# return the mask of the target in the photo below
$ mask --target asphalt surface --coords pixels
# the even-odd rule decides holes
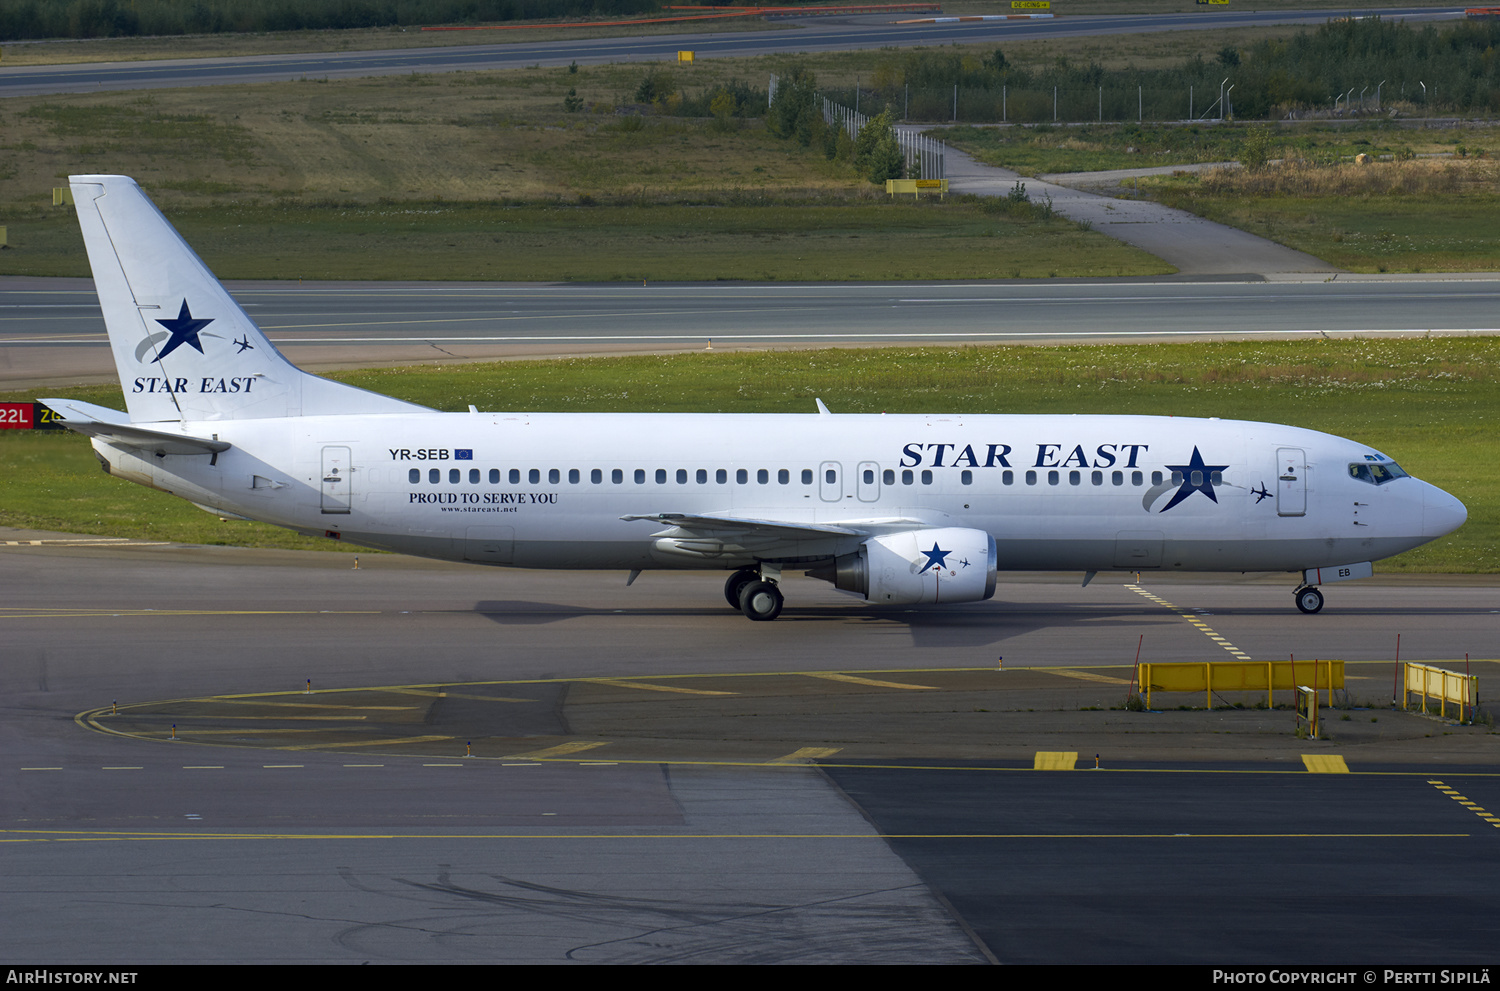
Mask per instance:
[[[1008,575],[993,602],[933,610],[873,610],[810,579],[790,579],[787,610],[775,624],[750,624],[723,606],[717,574],[647,574],[627,589],[620,574],[497,571],[380,555],[325,554],[141,545],[90,546],[78,536],[0,531],[5,664],[0,669],[1,958],[41,963],[268,962],[910,962],[1483,963],[1493,959],[1493,886],[1462,882],[1494,872],[1499,801],[1494,730],[1389,709],[1394,653],[1461,667],[1465,651],[1487,691],[1500,600],[1492,583],[1384,578],[1332,587],[1322,615],[1296,614],[1287,576],[1147,577],[1143,594],[1124,576]],[[1176,710],[1202,701],[1179,695],[1144,713],[1120,710],[1138,646],[1145,661],[1208,659],[1225,653],[1203,626],[1258,659],[1338,657],[1350,662],[1349,709],[1324,710],[1327,741],[1298,740],[1289,709]],[[1077,771],[1033,771],[1037,753],[1076,752]],[[1312,773],[1303,755],[1344,757],[1351,774]]]
[[[943,284],[524,285],[228,283],[231,292],[292,362],[310,369],[498,358],[620,353],[899,344],[1088,343],[1120,341],[1494,333],[1500,287],[1492,274],[1461,278],[1314,276],[1307,280],[1060,280]],[[115,374],[91,280],[0,278],[0,389],[114,380]]]
[[[502,69],[529,66],[675,60],[678,50],[693,49],[698,59],[786,53],[1001,42],[1014,39],[1051,38],[1277,24],[1319,24],[1346,11],[1241,11],[1222,8],[1184,14],[1088,17],[955,24],[897,25],[889,22],[914,15],[868,16],[788,20],[796,29],[699,34],[687,30],[675,35],[545,42],[512,41],[502,44],[381,51],[49,66],[0,66],[0,98],[60,93],[281,81],[303,78],[351,78],[380,75]],[[1424,21],[1463,17],[1461,8],[1379,8],[1382,18]],[[1368,14],[1377,10],[1350,10],[1348,14]]]

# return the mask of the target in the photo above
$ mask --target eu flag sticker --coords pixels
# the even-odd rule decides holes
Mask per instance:
[[[473,460],[472,449],[455,449],[454,454],[455,460]]]

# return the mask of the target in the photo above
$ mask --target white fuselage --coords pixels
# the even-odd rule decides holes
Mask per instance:
[[[1350,466],[1390,461],[1362,444],[1306,429],[1257,422],[1138,416],[1000,415],[696,415],[686,414],[392,413],[183,423],[183,432],[230,442],[225,454],[147,456],[97,445],[117,472],[220,511],[364,545],[431,557],[534,568],[737,568],[775,560],[794,565],[850,553],[864,538],[821,533],[768,546],[672,541],[660,522],[620,517],[672,514],[857,526],[866,532],[918,526],[971,528],[994,536],[1000,569],[1288,571],[1378,560],[1419,545],[1463,522],[1462,504],[1434,486],[1403,475],[1380,484],[1360,479]]]

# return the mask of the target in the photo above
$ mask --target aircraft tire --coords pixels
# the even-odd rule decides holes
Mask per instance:
[[[742,610],[741,599],[741,593],[747,584],[758,579],[759,575],[754,569],[744,568],[731,574],[725,583],[724,590],[726,600],[731,608],[737,611]]]
[[[754,621],[770,621],[776,619],[782,610],[784,597],[775,583],[757,579],[746,584],[740,594],[740,609],[746,617]]]
[[[1309,586],[1297,589],[1295,599],[1298,609],[1305,614],[1317,614],[1324,606],[1324,597],[1317,587]]]

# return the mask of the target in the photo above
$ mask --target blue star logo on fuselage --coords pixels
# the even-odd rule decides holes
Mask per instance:
[[[152,363],[159,362],[183,344],[188,344],[201,354],[204,350],[199,338],[199,331],[213,321],[213,318],[196,318],[192,317],[188,304],[184,297],[178,317],[171,319],[160,319],[156,321],[170,332],[170,339]]]
[[[1195,445],[1189,463],[1184,465],[1165,465],[1168,470],[1181,473],[1182,482],[1180,487],[1168,503],[1160,512],[1166,512],[1180,503],[1194,492],[1203,492],[1212,502],[1217,503],[1217,497],[1214,491],[1213,474],[1224,471],[1229,465],[1211,465],[1205,464],[1197,447]]]
[[[927,559],[927,563],[917,574],[923,573],[933,568],[941,568],[946,566],[946,557],[952,552],[940,549],[935,541],[933,548],[928,551],[920,551]]]

